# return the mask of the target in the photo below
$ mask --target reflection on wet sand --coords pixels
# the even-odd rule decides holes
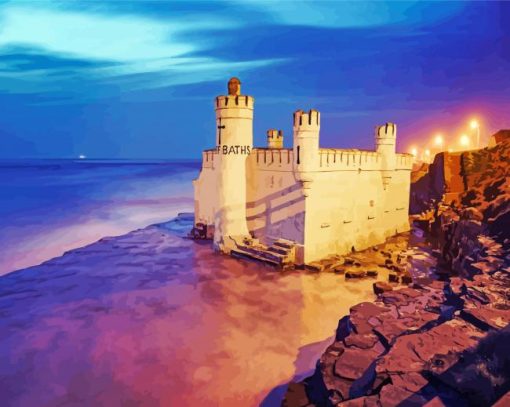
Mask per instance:
[[[38,266],[4,276],[0,280],[0,378],[0,397],[10,405],[24,406],[43,405],[133,405],[196,406],[205,404],[223,406],[278,405],[285,383],[292,379],[308,374],[333,335],[339,319],[353,304],[372,299],[372,279],[346,281],[344,276],[331,273],[312,274],[301,270],[281,273],[255,263],[237,260],[212,252],[209,244],[183,239],[172,225],[164,227],[154,226],[119,237],[106,239]],[[388,276],[380,273],[378,278],[384,280]]]

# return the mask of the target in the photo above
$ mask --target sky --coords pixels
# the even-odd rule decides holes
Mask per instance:
[[[232,75],[241,78],[243,94],[255,96],[254,133],[255,145],[264,146],[267,128],[283,129],[286,147],[292,145],[292,111],[314,108],[321,112],[321,147],[373,148],[374,126],[390,121],[398,124],[398,151],[408,151],[413,146],[425,147],[438,131],[454,144],[472,117],[480,122],[483,139],[500,128],[510,127],[510,3],[486,2],[344,2],[246,0],[242,1],[0,1],[0,158],[73,158],[84,155],[90,158],[200,158],[200,150],[213,147],[215,141],[214,96],[226,93],[226,83]]]

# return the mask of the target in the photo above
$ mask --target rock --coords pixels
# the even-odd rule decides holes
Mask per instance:
[[[482,213],[476,208],[472,207],[469,207],[464,209],[461,213],[461,219],[472,220],[479,221],[479,222],[483,221],[484,217]]]
[[[353,333],[345,338],[344,342],[347,347],[354,346],[363,349],[373,348],[378,341],[378,337],[374,334],[371,333],[367,334],[357,334]]]
[[[395,273],[389,273],[388,281],[394,283],[399,283],[400,280],[398,275]]]
[[[402,273],[406,271],[405,267],[404,267],[397,265],[391,265],[387,267],[387,268],[397,273]]]
[[[510,326],[501,331],[493,333],[482,338],[477,345],[459,354],[437,355],[445,361],[444,366],[429,368],[427,372],[440,382],[455,390],[460,394],[466,394],[469,398],[470,404],[483,406],[490,405],[503,395],[506,386],[500,385],[504,379],[508,380],[508,365],[510,358],[507,350],[510,339]]]
[[[308,264],[306,266],[307,269],[313,272],[320,272],[324,271],[325,267],[321,262],[316,261]]]
[[[354,279],[358,278],[362,278],[366,277],[367,274],[366,271],[362,270],[350,270],[345,273],[345,278]]]
[[[494,407],[506,407],[510,406],[510,391],[509,391],[503,395],[493,406]]]
[[[330,265],[330,269],[334,271],[336,271],[338,269],[342,269],[342,267],[344,264],[345,263],[343,259],[341,260],[337,260],[335,261]]]
[[[336,405],[336,407],[379,407],[380,405],[379,400],[379,396],[377,395],[373,395],[371,396],[365,396],[349,400],[343,401]]]
[[[336,361],[334,371],[335,375],[345,379],[354,380],[359,379],[365,372],[375,359],[385,348],[379,347],[380,348],[375,347],[366,349],[362,349],[355,347],[348,347]]]
[[[310,403],[306,394],[305,386],[303,383],[299,383],[291,382],[288,386],[287,392],[286,392],[284,400],[282,402],[282,407],[306,407],[313,405]]]
[[[372,327],[369,322],[372,317],[380,319],[384,315],[390,311],[389,309],[383,306],[379,305],[369,302],[364,302],[351,307],[350,311],[349,320],[350,324],[354,329],[355,333],[359,334],[363,334],[372,333]]]
[[[401,276],[401,280],[402,284],[411,284],[413,281],[413,279],[411,275],[409,274],[405,274]]]
[[[484,330],[487,331],[492,329],[497,330],[504,328],[510,321],[510,310],[500,309],[489,306],[475,307],[471,308],[464,308],[461,312],[461,317],[467,321]]]
[[[378,295],[388,291],[392,291],[393,290],[393,286],[388,283],[380,281],[379,282],[375,282],[373,285],[373,290],[376,295]]]

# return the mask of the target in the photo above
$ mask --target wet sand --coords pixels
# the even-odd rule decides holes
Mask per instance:
[[[356,303],[373,299],[372,284],[376,279],[349,281],[342,275],[327,273],[315,274],[299,270],[282,273],[253,262],[234,259],[212,252],[210,242],[195,242],[182,237],[190,221],[175,221],[159,226],[153,226],[118,237],[108,238],[37,266],[0,277],[0,398],[5,406],[90,406],[157,406],[232,406],[279,405],[287,382],[305,377],[313,370],[317,359],[331,341],[339,319]],[[378,279],[387,281],[387,274],[380,272]]]

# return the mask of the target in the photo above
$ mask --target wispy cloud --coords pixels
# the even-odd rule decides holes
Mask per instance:
[[[250,7],[256,10],[264,12],[269,20],[276,24],[298,26],[303,26],[327,28],[350,28],[382,26],[392,24],[406,23],[411,25],[419,23],[425,23],[447,17],[459,11],[464,5],[460,2],[443,2],[439,8],[437,4],[428,4],[419,0],[399,1],[335,1],[305,0],[283,1],[259,0],[236,0],[235,2],[245,7]],[[433,14],[425,11],[433,9]]]
[[[237,21],[216,15],[187,15],[159,18],[140,15],[111,13],[87,10],[66,9],[53,3],[23,3],[15,5],[9,3],[0,8],[0,90],[20,92],[61,89],[67,80],[73,81],[81,77],[87,82],[94,80],[130,90],[148,87],[168,86],[214,80],[233,70],[240,71],[282,62],[278,59],[267,59],[244,61],[233,61],[207,56],[217,46],[210,34],[218,30],[230,30],[238,27]],[[49,66],[42,59],[44,55],[62,63]]]

